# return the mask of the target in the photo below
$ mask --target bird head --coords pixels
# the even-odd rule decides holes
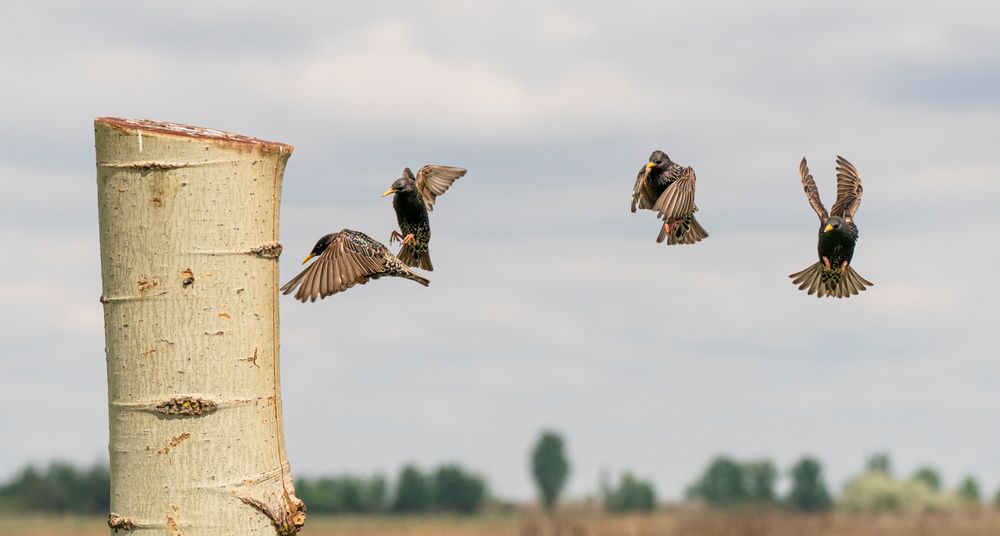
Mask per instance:
[[[414,180],[411,172],[406,168],[403,173],[403,176],[394,181],[390,187],[382,194],[383,197],[394,194],[414,189]]]
[[[663,166],[671,162],[669,156],[660,150],[656,150],[651,153],[647,166],[650,168]]]
[[[832,216],[827,219],[826,224],[824,227],[824,232],[826,233],[834,231],[839,231],[846,228],[846,223],[841,217],[837,216]]]
[[[310,253],[306,257],[303,261],[303,265],[311,259],[317,256],[322,254],[328,247],[334,238],[335,234],[329,234],[320,238]]]

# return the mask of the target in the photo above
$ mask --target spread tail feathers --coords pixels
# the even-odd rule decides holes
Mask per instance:
[[[691,215],[683,219],[675,220],[670,222],[670,232],[668,233],[666,229],[662,227],[656,241],[658,243],[662,242],[666,239],[668,245],[673,245],[680,244],[685,245],[694,244],[709,236],[708,232],[704,229],[693,215]]]
[[[805,269],[789,276],[794,284],[799,285],[799,289],[807,291],[809,295],[815,294],[820,298],[825,297],[848,298],[852,295],[857,295],[860,291],[864,291],[874,284],[861,277],[849,264],[842,273],[838,268],[828,269],[820,261]]]
[[[420,268],[427,271],[433,271],[433,266],[429,254],[429,250],[425,250],[422,254],[417,254],[415,253],[411,244],[404,244],[401,248],[397,256],[402,262],[408,266]]]

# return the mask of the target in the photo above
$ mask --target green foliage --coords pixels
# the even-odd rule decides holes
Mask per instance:
[[[777,471],[773,463],[768,460],[759,460],[745,463],[743,466],[744,476],[747,488],[747,496],[750,502],[757,503],[773,503],[775,499],[774,485],[777,477]]]
[[[773,463],[767,460],[762,460],[740,463],[727,456],[718,456],[710,464],[700,479],[688,489],[688,496],[701,498],[712,506],[724,508],[748,504],[772,504],[775,498],[774,485],[777,473]]]
[[[329,514],[352,513],[371,513],[384,512],[388,506],[388,488],[385,478],[381,476],[362,478],[344,475],[336,477],[328,477],[313,479],[305,478],[297,479],[295,484],[297,496],[305,502],[310,512]]]
[[[96,464],[86,469],[80,469],[63,462],[53,462],[45,470],[39,470],[32,466],[28,466],[11,481],[0,488],[0,511],[42,512],[55,513],[106,514],[110,507],[110,476],[107,466],[103,464]]]
[[[832,501],[823,480],[821,463],[813,457],[804,457],[791,469],[792,487],[786,499],[786,503],[795,510],[806,512],[817,512],[829,510],[832,505]]]
[[[871,455],[866,462],[866,468],[867,472],[880,473],[887,475],[891,475],[891,460],[889,454],[884,452],[882,452]]]
[[[923,482],[933,491],[940,491],[941,487],[941,482],[939,474],[933,467],[926,466],[917,470],[911,479]]]
[[[467,473],[458,464],[450,464],[439,467],[434,473],[432,489],[432,498],[433,508],[438,511],[452,512],[464,514],[474,513],[482,507],[486,497],[486,487],[484,479],[479,476]]]
[[[958,505],[955,496],[935,492],[925,481],[915,479],[899,481],[882,471],[868,471],[849,481],[840,498],[838,507],[846,511],[875,513],[886,512],[940,512],[952,510]]]
[[[612,488],[606,482],[602,486],[602,492],[605,508],[611,512],[650,512],[656,507],[656,495],[652,482],[636,479],[630,472],[624,472],[617,488]]]
[[[553,511],[564,486],[569,472],[569,464],[565,452],[564,442],[561,436],[552,431],[545,431],[541,435],[532,453],[532,473],[544,506],[549,511]]]
[[[404,513],[417,513],[429,511],[432,503],[431,480],[414,465],[407,465],[402,469],[397,483],[395,496],[392,507],[393,512]]]
[[[998,489],[998,490],[994,496],[993,501],[993,503],[994,507],[1000,509],[1000,489]]]
[[[980,488],[977,481],[971,476],[966,476],[959,486],[956,492],[959,498],[965,502],[979,504],[981,501],[981,495]]]

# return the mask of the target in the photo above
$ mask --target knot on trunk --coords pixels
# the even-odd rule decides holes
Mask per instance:
[[[279,242],[275,241],[256,246],[250,249],[250,253],[254,254],[262,258],[278,258],[282,251],[283,247]]]
[[[217,410],[218,406],[214,401],[204,399],[189,397],[177,397],[158,404],[155,408],[156,411],[164,415],[172,416],[176,415],[189,416],[194,416],[208,414]]]
[[[112,512],[109,514],[107,523],[109,527],[117,533],[120,530],[132,531],[136,528],[135,522],[128,518]]]

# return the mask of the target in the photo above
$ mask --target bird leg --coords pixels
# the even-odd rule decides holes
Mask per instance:
[[[669,221],[665,221],[663,225],[664,234],[669,235],[671,230],[670,222]]]
[[[823,255],[822,259],[824,266],[825,264],[826,270],[831,270],[831,264],[829,258]]]
[[[395,230],[393,230],[390,236],[390,244],[392,244],[396,241],[402,241],[404,236]]]
[[[402,240],[402,245],[406,245],[414,242],[415,241],[415,237],[413,233],[408,233]]]
[[[840,272],[842,272],[843,273],[846,269],[848,265],[848,261],[844,260],[846,261],[843,261],[840,267]]]

